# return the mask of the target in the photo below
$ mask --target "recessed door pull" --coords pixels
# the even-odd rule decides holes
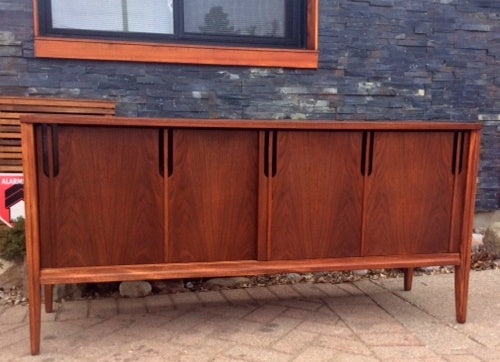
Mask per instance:
[[[264,138],[264,176],[267,177],[269,176],[269,132],[271,131],[265,131]]]
[[[277,131],[273,131],[273,146],[272,165],[272,177],[275,177],[277,173],[278,152],[278,133]]]
[[[174,147],[173,143],[174,137],[174,133],[173,129],[168,129],[167,133],[168,139],[168,177],[170,177],[173,175],[174,167],[173,163],[174,161]]]
[[[54,177],[58,176],[59,172],[59,167],[58,138],[58,128],[57,124],[53,124],[52,126],[51,124],[52,145],[53,167],[53,177]]]
[[[374,147],[375,137],[375,133],[372,131],[368,134],[370,134],[370,138],[369,143],[370,144],[369,151],[369,159],[368,172],[368,176],[372,175],[373,167]]]
[[[365,131],[363,132],[362,133],[361,155],[361,174],[364,176],[366,172],[366,154],[367,142],[367,138],[368,136],[366,131]]]
[[[48,142],[48,127],[46,124],[42,124],[41,126],[42,140],[42,154],[43,172],[46,177],[50,177],[49,159]]]
[[[158,149],[159,155],[158,153],[159,159],[159,172],[162,178],[163,176],[164,178],[164,130],[159,128],[158,133],[158,145],[159,145]]]

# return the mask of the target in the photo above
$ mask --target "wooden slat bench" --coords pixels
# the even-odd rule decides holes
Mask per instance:
[[[115,102],[110,101],[81,100],[48,98],[18,97],[0,97],[0,172],[9,173],[22,173],[22,167],[21,138],[19,118],[22,114],[33,113],[67,114],[88,115],[111,116],[115,116]]]

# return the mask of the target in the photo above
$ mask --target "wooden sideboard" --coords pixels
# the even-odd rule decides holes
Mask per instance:
[[[418,266],[455,265],[456,318],[465,323],[470,262],[470,248],[481,125],[466,123],[425,122],[356,122],[174,119],[146,119],[82,116],[32,115],[22,117],[23,156],[27,199],[27,253],[29,272],[31,353],[40,353],[41,284],[49,294],[53,284],[265,274],[291,271],[300,272],[379,268],[403,268],[405,272],[405,289],[410,290],[413,268]]]

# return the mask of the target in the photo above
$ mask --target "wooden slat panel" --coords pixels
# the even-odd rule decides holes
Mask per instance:
[[[1,119],[0,117],[0,126],[5,127],[18,127],[20,124],[20,120],[19,118],[15,119]]]
[[[0,138],[12,138],[19,139],[21,138],[20,133],[14,133],[4,132],[0,132]]]
[[[75,114],[102,115],[112,115],[115,113],[114,109],[101,108],[85,107],[75,107],[59,106],[55,106],[48,104],[43,105],[39,105],[35,106],[27,105],[1,105],[0,108],[3,111],[8,111],[28,113],[52,113]]]
[[[0,138],[0,146],[4,147],[5,146],[9,147],[16,146],[21,146],[21,139],[14,139]]]
[[[0,122],[3,123],[5,122],[8,123],[16,124],[16,120],[18,121],[21,115],[20,113],[4,112],[0,112]]]
[[[2,153],[3,152],[9,152],[20,153],[21,155],[22,149],[21,147],[11,146],[5,146],[1,148]],[[1,146],[1,142],[0,144]]]
[[[22,160],[20,159],[2,159],[1,162],[2,160],[1,164],[4,166],[21,166],[22,164]]]
[[[22,165],[15,166],[11,166],[1,165],[0,163],[0,172],[22,172],[23,170]]]
[[[4,125],[0,124],[0,132],[13,133],[19,133],[20,135],[20,124],[16,125]]]
[[[20,151],[19,153],[13,152],[1,152],[4,149],[0,149],[0,154],[0,159],[20,159],[22,158],[22,154]]]
[[[0,97],[0,109],[2,109],[4,105],[31,105],[29,106],[45,105],[49,104],[49,105],[69,107],[77,107],[100,108],[115,109],[115,102],[111,101],[99,100],[81,100],[73,99],[51,98],[23,97]]]
[[[7,154],[7,152],[18,152],[9,150],[13,146],[20,146],[20,118],[23,114],[36,113],[71,114],[103,116],[110,116],[114,115],[116,106],[115,102],[105,101],[61,99],[22,97],[0,97],[0,154],[5,155],[0,158],[0,166],[3,167],[3,172],[18,172],[22,171],[17,165],[13,170],[11,163],[14,160],[19,160],[17,163],[21,164],[22,155],[18,153]]]

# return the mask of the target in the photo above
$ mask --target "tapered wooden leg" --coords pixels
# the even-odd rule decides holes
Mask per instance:
[[[25,225],[26,241],[26,257],[28,273],[29,307],[30,335],[31,354],[36,355],[40,353],[41,312],[41,296],[40,273],[40,246],[38,202],[36,163],[34,125],[22,124],[21,127],[22,141],[23,167],[25,182],[24,189],[26,221]]]
[[[41,323],[41,287],[39,283],[33,282],[29,288],[29,307],[30,329],[31,355],[38,355],[40,351],[40,345]]]
[[[48,313],[52,313],[53,311],[53,285],[44,285],[44,294],[45,312]]]
[[[410,291],[412,287],[412,284],[414,272],[414,268],[408,268],[404,270],[404,290],[406,291]]]
[[[468,295],[470,267],[466,266],[468,267],[455,266],[455,297],[456,315],[456,319],[458,323],[466,323],[467,311]]]

